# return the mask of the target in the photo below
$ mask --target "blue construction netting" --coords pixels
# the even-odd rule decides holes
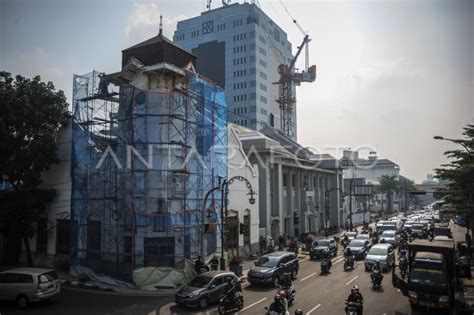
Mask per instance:
[[[184,268],[184,259],[197,257],[204,245],[206,254],[216,251],[216,235],[207,235],[203,246],[200,241],[203,228],[201,221],[202,201],[207,191],[218,184],[217,176],[227,176],[227,109],[223,90],[192,72],[187,73],[187,85],[181,89],[168,92],[155,92],[143,90],[129,85],[118,86],[115,93],[99,94],[100,73],[95,71],[86,75],[74,76],[73,95],[74,99],[72,157],[72,175],[73,183],[71,221],[71,264],[86,266],[98,272],[129,275],[134,268],[146,266],[166,266]],[[216,204],[218,198],[211,195],[209,205]],[[216,222],[217,216],[213,212],[210,220]]]

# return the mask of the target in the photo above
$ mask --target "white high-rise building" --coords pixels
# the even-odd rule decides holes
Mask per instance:
[[[234,3],[215,9],[203,12],[198,16],[178,22],[173,39],[175,43],[197,56],[197,71],[225,88],[227,105],[229,110],[228,121],[254,129],[259,130],[268,125],[281,129],[279,104],[275,101],[279,98],[279,85],[273,84],[279,80],[278,68],[279,64],[288,64],[292,58],[292,48],[286,33],[257,6],[250,3]],[[292,131],[290,138],[296,141],[296,107],[292,113]]]

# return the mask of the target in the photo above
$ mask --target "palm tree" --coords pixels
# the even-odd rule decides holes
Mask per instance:
[[[386,195],[387,205],[387,211],[388,213],[392,212],[392,196],[393,192],[397,192],[399,188],[399,183],[396,179],[396,176],[384,175],[379,178],[380,188],[382,192],[382,193]],[[382,210],[383,208],[383,196],[382,198]]]

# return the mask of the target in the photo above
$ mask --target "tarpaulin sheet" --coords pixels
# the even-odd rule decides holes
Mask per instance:
[[[101,276],[96,274],[90,269],[86,267],[78,265],[75,265],[70,267],[69,271],[70,275],[77,278],[81,274],[85,274],[90,280],[110,285],[126,288],[133,288],[133,285],[129,283],[115,279],[111,277],[107,276]]]
[[[168,267],[147,267],[135,269],[133,272],[133,280],[135,285],[139,288],[145,290],[154,290],[164,288],[170,288],[175,289],[190,281],[195,275],[194,266],[194,262],[187,259],[185,261],[185,266],[184,270],[175,269]]]

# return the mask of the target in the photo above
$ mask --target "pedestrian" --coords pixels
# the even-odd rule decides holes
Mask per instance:
[[[260,254],[263,255],[266,249],[267,245],[266,239],[265,238],[262,234],[260,237]]]
[[[278,239],[278,250],[281,251],[283,250],[284,242],[284,238],[282,234],[281,233]]]
[[[217,271],[218,269],[218,265],[219,263],[217,258],[217,254],[216,253],[212,259],[211,259],[209,263],[211,267],[212,272],[213,271]]]

